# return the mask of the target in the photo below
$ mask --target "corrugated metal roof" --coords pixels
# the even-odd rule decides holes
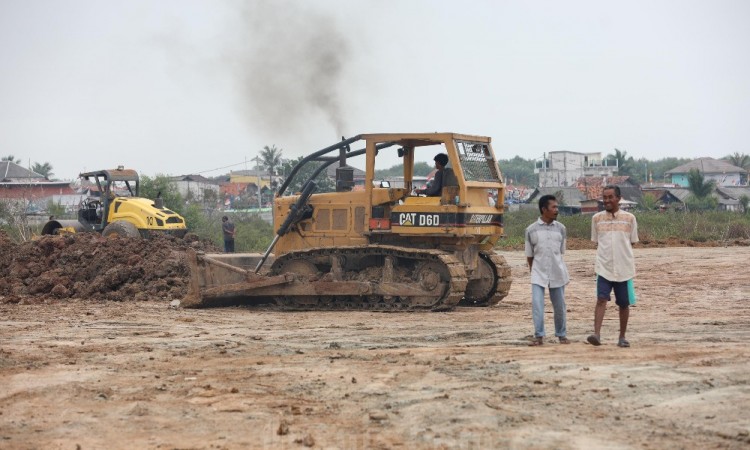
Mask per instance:
[[[733,165],[725,161],[707,157],[703,157],[694,160],[665,172],[665,174],[680,174],[687,173],[692,169],[698,169],[700,173],[706,174],[725,173],[747,173],[747,171],[739,167]]]
[[[737,199],[728,196],[723,192],[719,192],[725,188],[718,188],[713,190],[710,195],[717,200],[719,204],[726,205],[735,205],[739,203]],[[683,202],[692,194],[688,188],[669,188],[668,191],[673,195]]]
[[[184,181],[197,182],[209,184],[219,184],[214,181],[206,178],[201,175],[192,174],[190,175],[184,175],[172,177],[172,181]]]
[[[22,180],[33,179],[44,179],[44,176],[30,170],[24,168],[16,163],[9,161],[0,161],[0,179],[5,180],[24,179]]]
[[[667,190],[681,201],[684,202],[690,194],[691,194],[689,189],[687,188],[668,188]]]
[[[744,195],[750,197],[750,186],[723,186],[716,189],[723,191],[728,195],[733,198],[738,199]]]

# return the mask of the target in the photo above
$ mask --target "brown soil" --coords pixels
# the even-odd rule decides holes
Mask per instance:
[[[572,250],[565,256],[573,279],[566,289],[569,345],[559,345],[552,336],[540,347],[527,347],[532,330],[529,300],[529,277],[522,252],[505,252],[515,276],[509,297],[493,308],[460,308],[450,313],[290,312],[243,308],[191,310],[169,308],[170,289],[151,294],[147,301],[99,302],[91,298],[107,298],[121,289],[106,290],[90,297],[55,300],[41,291],[48,304],[17,304],[0,304],[0,448],[405,448],[623,448],[747,448],[750,443],[750,420],[745,412],[750,401],[750,272],[741,268],[750,255],[750,247],[681,248],[636,248],[638,304],[631,310],[630,349],[617,348],[618,314],[612,305],[605,316],[601,348],[586,344],[593,316],[593,250]],[[137,253],[143,261],[162,251],[161,261],[180,243],[150,243],[156,247]],[[112,241],[104,241],[100,265],[114,262]],[[57,246],[42,242],[30,244],[38,258]],[[6,244],[0,239],[3,252],[0,267],[7,274]],[[547,335],[553,335],[552,314],[547,305]],[[80,256],[98,259],[89,246]],[[154,279],[140,283],[129,277],[131,285],[148,286]],[[63,270],[50,261],[50,271]]]
[[[184,259],[185,250],[190,246],[199,250],[216,251],[212,244],[189,239],[185,240],[167,236],[158,236],[148,240],[119,238],[115,236],[107,238],[95,233],[82,233],[65,236],[44,236],[39,239],[18,245],[14,244],[0,231],[0,270],[3,276],[0,280],[0,302],[15,302],[38,303],[55,299],[124,300],[179,299],[185,296],[189,271]]]

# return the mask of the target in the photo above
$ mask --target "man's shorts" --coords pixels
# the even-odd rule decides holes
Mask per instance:
[[[616,282],[610,281],[599,275],[597,277],[597,299],[611,301],[611,291],[614,290],[616,302],[615,303],[621,308],[627,308],[630,304],[630,299],[629,294],[628,281]]]

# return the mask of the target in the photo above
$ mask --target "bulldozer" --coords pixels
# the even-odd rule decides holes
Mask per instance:
[[[301,159],[275,193],[273,210],[276,233],[265,254],[206,254],[190,251],[188,257],[191,274],[189,290],[182,304],[186,307],[202,307],[232,304],[271,303],[284,310],[372,310],[376,311],[419,310],[444,311],[458,306],[493,306],[507,295],[511,284],[510,266],[492,249],[503,234],[504,183],[488,137],[448,133],[363,134],[340,141]],[[447,154],[448,162],[442,175],[442,185],[437,196],[420,195],[414,180],[415,156],[432,158],[435,152]],[[391,181],[375,181],[376,159],[403,162],[403,176]],[[336,163],[334,192],[316,192],[318,175]],[[365,169],[362,184],[358,184],[348,160],[364,157]],[[304,172],[309,176],[299,184],[301,192],[286,194],[296,177]],[[499,201],[491,202],[487,192],[496,194]],[[354,143],[364,147],[353,151]]]
[[[162,199],[158,196],[153,200],[139,197],[140,186],[138,172],[121,166],[116,169],[91,171],[79,175],[80,179],[90,182],[97,187],[91,190],[99,194],[86,197],[81,201],[77,214],[77,220],[49,220],[42,228],[41,235],[55,235],[68,233],[99,232],[105,237],[114,235],[131,238],[148,237],[155,233],[168,233],[182,238],[187,232],[186,224],[183,217],[165,207]]]

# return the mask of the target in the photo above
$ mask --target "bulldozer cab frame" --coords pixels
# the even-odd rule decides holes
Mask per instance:
[[[306,246],[329,245],[358,245],[376,243],[403,244],[408,237],[411,243],[426,248],[456,248],[478,243],[487,250],[502,236],[503,201],[490,202],[487,195],[500,199],[504,198],[504,183],[488,137],[448,133],[386,134],[361,134],[312,153],[297,164],[277,192],[277,225],[287,217],[293,197],[285,197],[286,191],[296,176],[306,164],[317,163],[318,167],[302,185],[312,182],[321,172],[337,162],[336,193],[318,193],[310,197],[310,212],[293,228],[298,238],[290,236],[288,245],[281,241],[277,254]],[[446,153],[449,161],[444,170],[442,191],[438,197],[425,197],[417,194],[414,170],[415,156],[419,152],[422,159],[432,159],[436,153]],[[403,164],[403,175],[394,184],[375,181],[376,160],[387,152],[398,157]],[[364,185],[355,186],[346,160],[362,155],[366,158]],[[364,148],[352,150],[352,144],[364,141]]]
[[[422,134],[364,134],[349,138],[313,153],[302,159],[292,170],[277,192],[276,197],[284,196],[288,187],[302,168],[309,163],[320,163],[306,182],[313,180],[324,170],[338,161],[340,168],[348,168],[346,159],[367,154],[365,187],[374,186],[375,158],[379,155],[381,150],[397,146],[397,156],[402,159],[404,170],[403,177],[404,187],[411,187],[414,177],[415,150],[422,147],[443,145],[449,159],[447,167],[449,174],[456,177],[452,185],[462,187],[460,194],[463,197],[467,188],[480,188],[497,189],[503,187],[503,181],[490,145],[491,139],[487,137],[455,134],[456,133],[426,133]],[[337,191],[351,190],[352,185],[345,182],[348,180],[337,177],[336,183]],[[351,151],[351,144],[364,140],[366,147],[355,151]]]

